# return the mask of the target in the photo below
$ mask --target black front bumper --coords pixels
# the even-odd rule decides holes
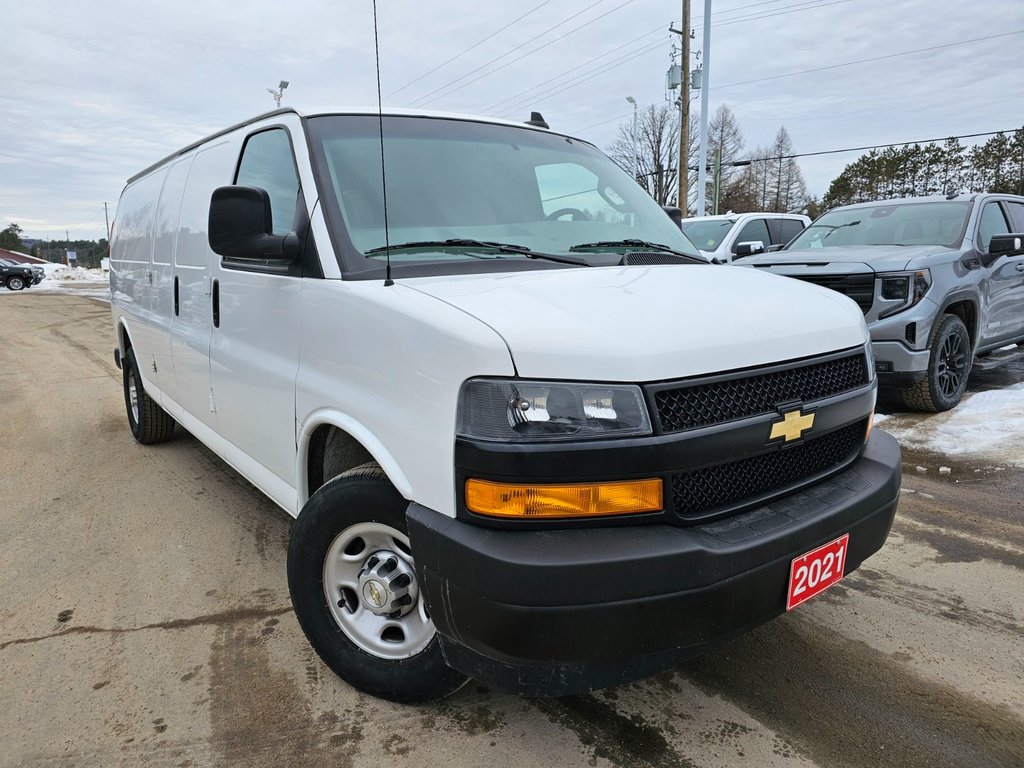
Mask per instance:
[[[408,513],[409,532],[422,585],[448,664],[471,676],[507,690],[530,695],[562,695],[583,692],[650,675],[700,653],[709,645],[784,613],[791,559],[849,532],[847,574],[884,544],[894,517],[901,476],[899,446],[892,437],[876,429],[861,457],[844,472],[776,501],[727,518],[689,527],[658,524],[619,527],[521,531],[489,529],[453,519],[412,503]]]

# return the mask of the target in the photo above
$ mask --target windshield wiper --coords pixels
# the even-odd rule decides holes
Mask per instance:
[[[688,259],[696,263],[705,264],[709,262],[705,259],[681,252],[665,245],[638,239],[623,239],[579,244],[572,246],[569,250],[573,252],[604,248],[623,248],[627,247],[642,248],[669,253],[673,255]]]
[[[414,241],[386,247],[379,247],[366,251],[366,255],[383,253],[387,250],[394,251],[412,250],[422,248],[452,248],[486,250],[519,255],[528,258],[539,259],[579,266],[593,266],[584,260],[534,251],[527,247],[522,245],[462,238],[450,238],[452,239],[429,241]]]

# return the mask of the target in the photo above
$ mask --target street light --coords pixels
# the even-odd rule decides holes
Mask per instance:
[[[279,89],[275,90],[269,87],[267,91],[272,95],[275,100],[277,108],[280,108],[282,96],[284,91],[289,86],[289,81],[282,80],[279,84]]]
[[[632,130],[633,152],[633,174],[635,181],[638,177],[638,146],[637,123],[637,103],[633,96],[627,96],[626,100],[633,105],[633,126]]]

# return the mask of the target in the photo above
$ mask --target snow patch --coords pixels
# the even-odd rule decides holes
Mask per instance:
[[[968,395],[955,410],[924,418],[904,416],[890,416],[884,428],[892,434],[905,446],[947,455],[983,459],[1024,467],[1024,381],[999,390],[985,391]]]

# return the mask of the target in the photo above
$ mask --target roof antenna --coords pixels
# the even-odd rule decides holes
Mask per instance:
[[[386,273],[384,287],[395,285],[391,275],[390,250],[387,201],[384,142],[379,57],[379,50],[376,0],[373,0],[374,35],[378,102],[378,114],[382,176],[382,186],[385,239]]]

